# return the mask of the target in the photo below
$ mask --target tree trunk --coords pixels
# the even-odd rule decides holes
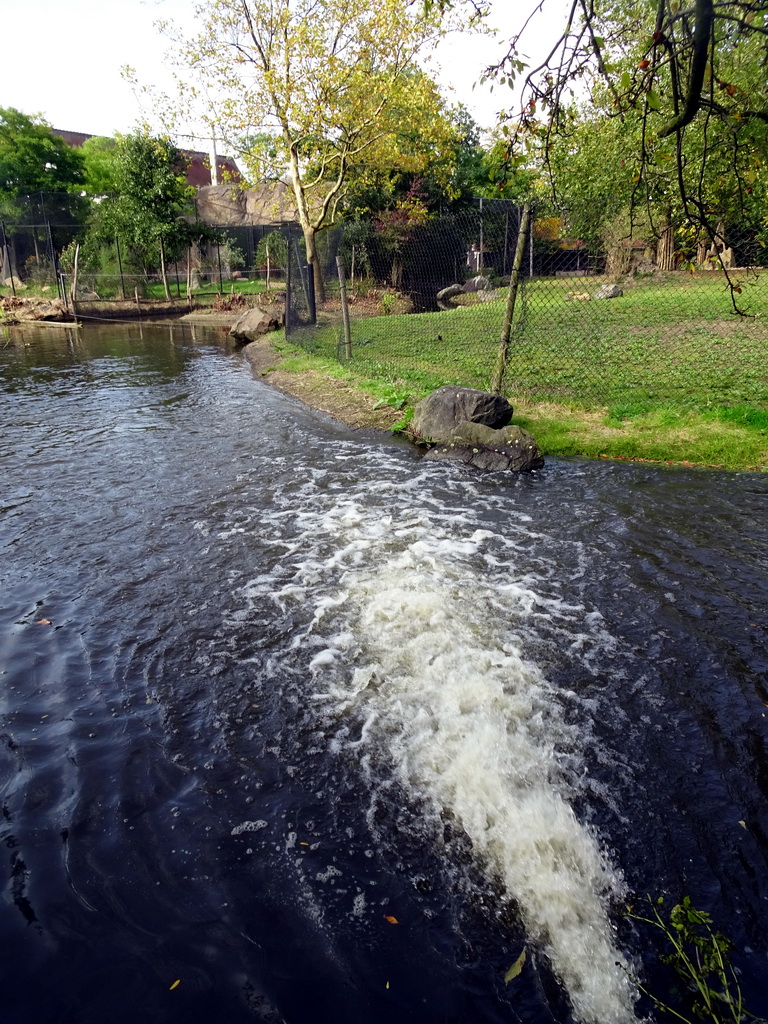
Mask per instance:
[[[160,258],[161,274],[164,290],[166,300],[170,300],[171,298],[170,290],[167,277],[164,246],[162,237],[161,235],[159,240],[160,248]]]
[[[667,212],[662,219],[660,226],[660,235],[657,243],[656,252],[656,264],[659,270],[664,271],[670,271],[674,270],[674,226],[669,212]]]
[[[325,300],[325,289],[317,252],[316,243],[317,227],[312,223],[302,180],[297,147],[292,143],[288,127],[284,124],[284,135],[290,156],[291,182],[296,200],[297,210],[305,241],[307,262],[312,268],[316,302],[322,304]]]

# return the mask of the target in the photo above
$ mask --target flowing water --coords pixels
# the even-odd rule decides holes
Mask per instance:
[[[671,979],[655,955],[653,937],[621,912],[636,895],[691,896],[735,941],[734,961],[751,1012],[768,1013],[768,809],[767,482],[761,477],[558,460],[529,476],[475,476],[458,467],[423,463],[407,443],[348,430],[254,380],[247,365],[213,335],[178,327],[121,326],[72,332],[16,333],[0,351],[0,733],[2,876],[0,987],[3,1023],[156,1021],[296,1024],[624,1022],[648,1013],[628,975],[668,992]],[[523,949],[527,957],[518,977],[504,981]]]

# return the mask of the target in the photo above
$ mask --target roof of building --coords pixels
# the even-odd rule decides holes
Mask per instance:
[[[182,153],[189,162],[185,173],[188,184],[197,188],[211,185],[210,154],[203,152],[180,149]],[[234,160],[230,157],[217,155],[217,164],[219,180],[223,182],[236,183],[244,180]],[[89,139],[95,137],[91,134],[52,128],[53,134],[61,138],[70,146],[79,148]]]

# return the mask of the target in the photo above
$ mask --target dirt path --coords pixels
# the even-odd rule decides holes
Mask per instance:
[[[268,384],[287,394],[294,396],[312,408],[319,410],[354,428],[370,428],[388,430],[403,414],[387,405],[375,409],[376,399],[344,382],[315,371],[289,372],[279,369],[282,358],[266,338],[247,344],[243,350],[255,373]]]

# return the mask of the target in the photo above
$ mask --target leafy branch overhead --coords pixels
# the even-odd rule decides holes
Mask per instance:
[[[688,230],[718,256],[728,246],[724,233],[729,224],[757,232],[764,232],[766,193],[764,168],[768,147],[768,5],[762,0],[625,0],[619,4],[607,0],[571,0],[563,29],[538,65],[528,68],[522,54],[527,23],[511,41],[504,59],[486,71],[487,79],[512,88],[521,98],[519,109],[509,113],[504,128],[508,168],[540,166],[558,206],[569,211],[590,205],[593,211],[623,208],[629,212],[628,235],[641,219],[652,224],[657,238],[666,230]],[[542,0],[530,18],[541,16],[550,0]],[[734,303],[740,287],[730,278]]]
[[[564,29],[541,64],[529,70],[520,59],[519,50],[527,24],[511,41],[505,58],[485,73],[510,85],[526,71],[523,81],[525,104],[521,113],[521,124],[531,127],[536,111],[545,112],[547,125],[557,129],[563,128],[579,82],[589,91],[602,86],[613,100],[614,114],[622,116],[646,102],[652,111],[662,111],[662,120],[654,129],[660,139],[686,128],[700,112],[738,121],[754,119],[768,121],[764,71],[768,52],[767,8],[763,0],[694,0],[689,8],[677,0],[659,0],[655,6],[644,2],[601,5],[590,0],[572,0]],[[761,88],[756,92],[744,88],[745,83],[727,81],[728,70],[738,78],[746,63],[751,64]],[[541,12],[546,0],[536,10]]]

